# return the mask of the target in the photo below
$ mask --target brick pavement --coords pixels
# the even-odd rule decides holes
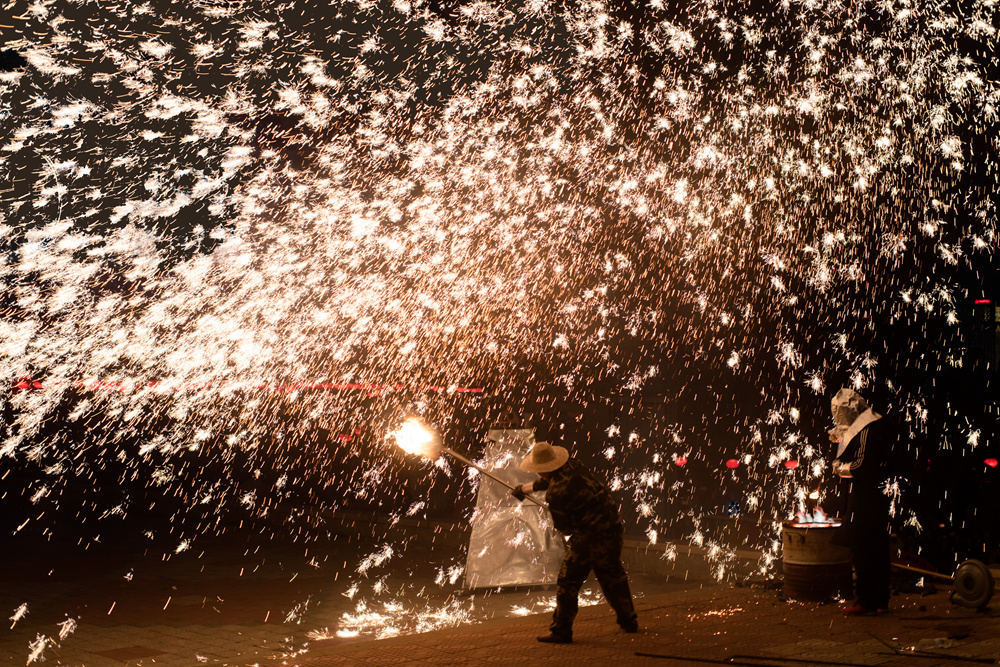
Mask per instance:
[[[146,549],[116,556],[118,549],[67,558],[62,548],[21,555],[8,553],[8,567],[0,570],[0,610],[10,617],[21,603],[28,603],[27,614],[0,630],[0,665],[53,665],[79,667],[197,667],[208,664],[232,667],[325,667],[335,665],[458,665],[542,663],[556,665],[710,665],[715,664],[847,667],[854,665],[914,666],[1000,664],[1000,619],[996,611],[978,612],[950,604],[945,586],[935,596],[894,596],[892,613],[875,617],[845,618],[836,605],[784,601],[779,591],[765,587],[735,587],[700,578],[697,563],[708,574],[701,556],[669,562],[656,553],[645,564],[665,570],[640,576],[631,566],[643,633],[620,635],[606,604],[582,608],[576,626],[576,641],[568,646],[541,645],[534,640],[548,625],[548,615],[512,616],[513,602],[551,597],[551,590],[462,598],[465,607],[477,606],[480,623],[375,641],[367,637],[317,639],[311,629],[337,630],[345,610],[355,605],[342,594],[348,582],[336,576],[345,560],[353,562],[372,545],[353,545],[353,555],[335,538],[328,544],[290,545],[203,544],[204,554],[194,550],[166,558]],[[461,544],[457,537],[451,545],[427,547],[428,540],[415,542],[406,553],[406,565],[388,580],[418,589],[435,589],[433,567],[424,573],[414,567],[440,561]],[[922,640],[940,639],[952,645],[934,649],[935,655],[907,653]],[[69,620],[77,624],[62,639],[58,632]],[[671,569],[684,588],[665,582]],[[47,641],[32,661],[31,653],[43,638]],[[483,607],[491,607],[492,619],[483,621]],[[303,606],[299,618],[289,621],[292,611]]]
[[[101,613],[79,624],[64,641],[55,641],[42,652],[46,664],[84,667],[194,667],[207,664],[235,667],[325,667],[337,665],[458,665],[541,663],[556,665],[687,665],[880,665],[943,665],[1000,664],[1000,614],[995,611],[978,612],[950,604],[945,587],[934,596],[895,596],[891,614],[850,619],[840,614],[839,605],[784,601],[779,591],[764,587],[736,587],[722,584],[646,596],[636,600],[643,632],[629,636],[619,632],[605,603],[580,609],[573,645],[541,645],[533,638],[546,630],[548,614],[506,617],[444,630],[380,640],[302,640],[302,628],[253,618],[267,607],[287,603],[288,591],[263,579],[226,603],[214,602],[222,611],[207,611],[212,603],[203,597],[204,608],[192,595],[179,595],[175,614],[141,608],[141,603],[152,591],[141,587],[106,592],[117,599],[116,610],[134,609],[134,613]],[[40,626],[57,622],[42,604],[0,636],[0,664],[27,664],[28,645],[37,638]],[[936,638],[954,646],[932,649],[938,656],[909,653],[907,649]],[[215,580],[202,583],[212,590],[221,590]],[[26,621],[33,613],[37,618],[33,625]],[[44,631],[55,639],[54,627]]]
[[[490,621],[486,623],[356,645],[324,647],[322,642],[313,643],[308,654],[263,664],[270,666],[327,667],[346,665],[478,665],[482,664],[617,665],[703,665],[722,664],[784,667],[875,665],[887,667],[923,665],[927,667],[1000,663],[1000,612],[974,611],[950,604],[945,590],[933,596],[906,595],[893,598],[892,612],[873,617],[844,617],[839,605],[784,601],[778,591],[754,587],[715,586],[647,598],[638,604],[643,632],[636,635],[620,634],[606,605],[582,608],[575,627],[575,642],[570,645],[543,645],[533,638],[546,630],[547,615]],[[922,641],[941,639],[953,646],[912,651]]]

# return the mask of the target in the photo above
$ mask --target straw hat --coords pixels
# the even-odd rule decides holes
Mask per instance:
[[[566,448],[559,446],[554,446],[547,442],[536,442],[529,454],[520,464],[520,469],[525,472],[538,473],[552,472],[565,464],[569,458],[569,453]]]

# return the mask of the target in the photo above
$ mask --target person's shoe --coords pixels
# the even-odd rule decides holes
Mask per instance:
[[[620,626],[623,632],[630,634],[639,632],[638,624],[632,624],[630,625],[626,625]]]
[[[844,615],[857,616],[873,615],[877,614],[877,610],[863,606],[859,604],[856,604],[843,608]]]
[[[572,643],[572,638],[550,632],[549,634],[537,637],[537,641],[542,643],[563,644]]]

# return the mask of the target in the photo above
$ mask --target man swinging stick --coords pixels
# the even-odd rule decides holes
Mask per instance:
[[[570,643],[572,639],[572,625],[578,610],[578,593],[593,569],[606,599],[616,613],[618,625],[627,633],[638,632],[637,618],[626,573],[621,561],[623,542],[623,525],[611,493],[606,484],[576,459],[571,459],[567,449],[538,441],[520,465],[521,470],[538,474],[540,479],[513,489],[511,494],[522,502],[528,493],[546,491],[546,499],[556,529],[568,537],[568,549],[557,579],[556,607],[548,635],[537,637],[538,641],[545,643]]]

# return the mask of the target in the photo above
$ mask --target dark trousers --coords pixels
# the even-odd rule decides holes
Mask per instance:
[[[624,628],[635,628],[637,619],[626,573],[621,561],[623,538],[620,530],[610,534],[573,536],[570,541],[567,554],[562,564],[557,581],[556,607],[550,629],[552,633],[568,638],[572,638],[572,625],[578,611],[578,593],[592,570],[594,572],[606,600],[615,611],[618,624]]]
[[[848,502],[848,516],[850,523],[850,545],[855,573],[855,591],[858,604],[869,609],[888,609],[890,593],[891,559],[888,527],[889,499],[875,486],[868,487],[854,483]]]

